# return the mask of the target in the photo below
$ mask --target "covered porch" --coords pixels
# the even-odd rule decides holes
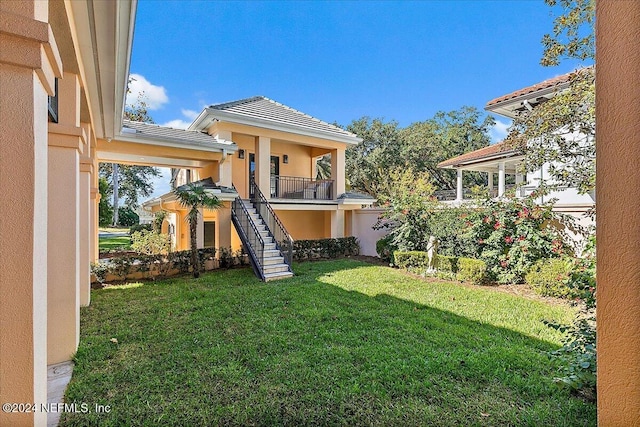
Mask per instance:
[[[529,189],[524,185],[525,177],[521,172],[521,166],[524,156],[519,152],[509,147],[503,142],[501,142],[475,151],[458,156],[440,163],[437,167],[456,171],[456,189],[436,191],[434,195],[441,201],[458,204],[477,196],[472,189],[464,187],[464,172],[480,172],[486,175],[486,195],[492,198],[502,197],[509,190],[515,188],[518,196],[524,196]]]

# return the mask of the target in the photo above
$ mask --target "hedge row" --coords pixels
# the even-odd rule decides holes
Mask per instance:
[[[360,250],[359,243],[355,237],[345,237],[343,238],[334,238],[311,240],[298,240],[294,241],[293,254],[294,260],[299,261],[319,259],[330,259],[348,256],[358,255]]]
[[[487,269],[486,262],[479,260],[470,258],[436,255],[436,270],[441,273],[447,273],[453,275],[457,280],[470,282],[474,284],[485,284],[488,280]],[[404,252],[395,250],[394,255],[394,264],[400,268],[415,272],[424,273],[428,268],[428,253],[420,251],[412,251]]]

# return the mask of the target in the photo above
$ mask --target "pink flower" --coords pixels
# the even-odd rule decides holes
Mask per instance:
[[[494,229],[496,229],[496,230],[500,228],[501,227],[501,223],[499,221],[495,221],[497,222],[494,225]]]
[[[478,244],[484,244],[484,240],[483,239],[479,239],[478,242]]]
[[[508,245],[509,244],[513,243],[514,240],[512,236],[507,236],[505,237],[505,241]]]
[[[501,267],[506,268],[507,266],[507,262],[508,261],[504,260],[500,262]]]
[[[522,241],[526,239],[525,238],[524,236],[519,236],[518,241]]]

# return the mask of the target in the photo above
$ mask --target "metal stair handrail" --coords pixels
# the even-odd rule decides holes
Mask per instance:
[[[264,251],[265,243],[256,226],[252,220],[248,211],[241,198],[237,197],[232,203],[232,219],[237,226],[236,228],[240,235],[241,240],[245,243],[246,249],[250,257],[253,261],[254,269],[260,278],[264,281]]]
[[[293,257],[293,240],[280,220],[273,210],[270,204],[260,189],[256,184],[253,178],[250,181],[251,191],[249,193],[253,195],[251,201],[267,226],[273,236],[277,246],[284,258],[286,264],[291,268]]]

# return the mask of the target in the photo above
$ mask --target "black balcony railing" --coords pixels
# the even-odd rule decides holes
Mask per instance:
[[[309,178],[273,175],[271,178],[271,198],[293,199],[314,200],[334,200],[333,189],[334,180],[316,180]]]

